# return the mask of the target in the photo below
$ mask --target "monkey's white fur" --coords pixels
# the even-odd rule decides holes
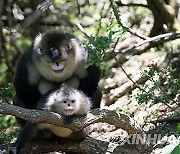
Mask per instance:
[[[33,63],[28,64],[28,68],[29,74],[28,78],[30,83],[30,85],[37,85],[37,83],[39,83],[38,88],[41,93],[44,94],[55,87],[57,85],[53,86],[52,82],[64,82],[68,85],[74,88],[78,88],[79,84],[79,79],[86,78],[87,74],[85,67],[85,63],[87,63],[88,56],[87,51],[82,48],[79,43],[75,38],[71,38],[70,41],[70,46],[72,50],[72,52],[68,53],[62,49],[62,56],[64,56],[66,60],[59,63],[64,66],[63,72],[57,73],[53,72],[52,67],[55,63],[47,63],[44,57],[46,57],[38,50],[43,47],[41,47],[42,41],[45,34],[39,34],[36,38],[33,45],[33,54],[32,52]],[[44,80],[42,82],[42,76],[45,80],[45,83]],[[47,83],[50,82],[50,84]]]
[[[69,87],[64,84],[63,85],[60,89],[55,92],[53,92],[48,98],[46,103],[45,101],[45,105],[43,109],[57,113],[62,114],[66,116],[71,115],[85,115],[90,111],[91,107],[91,100],[83,93],[82,92],[75,89]],[[56,136],[62,137],[66,137],[70,136],[73,132],[71,129],[65,128],[62,127],[49,124],[39,124],[39,129],[47,128],[51,130]]]
[[[76,70],[76,69],[79,64],[84,65],[85,64],[82,64],[83,61],[85,57],[83,55],[81,50],[82,50],[80,46],[79,47],[79,43],[76,39],[72,38],[70,43],[71,43],[73,51],[73,53],[70,53],[66,61],[61,62],[65,67],[65,69],[61,72],[63,73],[54,73],[52,70],[52,62],[51,64],[47,64],[44,59],[45,58],[39,58],[37,54],[39,53],[34,53],[33,59],[36,67],[40,73],[45,79],[57,82],[60,82],[65,80],[72,76],[72,75]],[[34,45],[34,51],[37,52],[37,49],[40,48],[41,48],[41,40],[43,36],[41,34],[41,37],[38,36],[35,40]],[[85,66],[83,66],[82,73],[81,71],[81,76],[83,76],[83,78],[86,74],[84,67]],[[78,66],[78,70],[79,72],[79,68]],[[65,52],[64,54],[66,54]],[[65,57],[67,57],[66,55]],[[45,66],[47,67],[44,67]]]

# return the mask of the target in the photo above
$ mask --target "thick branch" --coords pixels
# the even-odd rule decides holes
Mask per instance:
[[[68,128],[70,128],[73,130],[79,130],[92,124],[100,122],[106,122],[110,124],[114,125],[118,128],[121,128],[125,130],[130,134],[144,134],[139,126],[133,119],[126,115],[121,114],[114,111],[96,109],[91,111],[87,116],[75,117],[72,122],[72,123],[64,125],[63,122],[62,116],[56,113],[48,112],[47,111],[33,110],[26,109],[5,103],[1,101],[0,104],[0,113],[2,114],[6,114],[13,115],[32,122],[45,123],[61,126]]]
[[[23,22],[19,24],[15,26],[15,28],[11,31],[15,31],[14,32],[21,30],[19,29],[23,29],[29,26],[39,18],[49,7],[52,3],[52,0],[46,0],[39,5],[37,7],[36,11],[31,15],[22,21]]]
[[[117,99],[132,91],[133,90],[138,87],[138,85],[143,83],[147,81],[148,79],[147,77],[146,79],[138,76],[132,79],[128,76],[130,75],[126,75],[130,78],[130,80],[118,88],[116,90],[113,94],[114,95],[109,95],[111,94],[107,95],[106,103],[107,101],[106,105],[110,105],[114,103]]]
[[[30,121],[34,123],[34,122],[43,123],[47,123],[56,125],[60,125],[61,126],[63,122],[63,120],[61,116],[59,114],[51,112],[36,110],[31,110],[23,108],[16,106],[0,101],[0,113],[3,114],[7,115],[11,115],[22,118],[23,119]]]
[[[143,135],[143,133],[141,129],[133,119],[126,115],[121,114],[114,111],[96,109],[90,112],[87,116],[75,117],[70,124],[66,125],[63,125],[63,122],[61,115],[55,113],[44,111],[34,110],[30,110],[19,107],[5,103],[1,101],[0,104],[0,113],[5,114],[9,114],[28,120],[32,122],[42,122],[56,125],[61,126],[68,128],[70,128],[73,130],[79,130],[90,125],[94,123],[102,122],[106,122],[110,124],[114,125],[118,128],[121,128],[125,130],[130,134],[139,134]],[[30,152],[36,154],[41,153],[45,153],[53,151],[57,151],[74,152],[79,154],[84,153],[88,154],[95,153],[103,154],[107,152],[109,147],[110,142],[107,142],[99,140],[89,137],[86,138],[86,139],[80,142],[73,142],[65,139],[61,140],[57,139],[53,139],[53,143],[52,145],[52,140],[40,140],[35,139],[31,141],[22,149],[22,154],[25,154]],[[5,145],[6,146],[0,146],[0,149],[5,149],[3,150],[8,151],[9,146]],[[144,145],[140,143],[139,147],[142,151],[144,149]]]

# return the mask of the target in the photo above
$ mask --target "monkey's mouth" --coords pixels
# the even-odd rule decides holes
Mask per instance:
[[[51,67],[54,72],[57,73],[61,73],[64,69],[64,65],[60,64],[58,62],[55,64],[51,66],[53,67]]]
[[[69,108],[71,109],[65,109],[65,111],[67,114],[68,115],[74,114],[73,113],[73,109]]]

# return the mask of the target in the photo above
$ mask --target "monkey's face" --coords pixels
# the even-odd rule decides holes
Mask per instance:
[[[59,108],[63,109],[62,110],[62,114],[67,116],[68,115],[73,115],[75,111],[75,106],[76,100],[72,99],[67,99],[65,100],[64,100],[60,102],[59,103]]]
[[[55,102],[56,102],[55,104],[56,112],[60,113],[64,115],[71,115],[76,114],[76,113],[79,108],[79,106],[78,108],[80,93],[73,89],[69,88],[71,87],[66,87],[63,83],[63,85],[60,90],[57,91],[54,97]]]
[[[55,112],[59,113],[60,114],[67,115],[65,116],[70,115],[71,115],[75,114],[76,110],[76,99],[72,99],[74,98],[67,96],[62,95],[64,94],[58,94],[57,96],[56,94],[55,101],[55,102],[53,106],[55,107]]]
[[[38,62],[38,66],[42,71],[42,67],[46,69],[45,71],[49,73],[60,74],[64,72],[64,71],[68,71],[68,69],[71,69],[71,71],[74,71],[75,68],[73,67],[76,67],[77,56],[76,47],[77,49],[77,44],[79,45],[77,40],[71,36],[70,36],[67,34],[62,33],[55,31],[51,31],[53,32],[49,32],[43,35],[40,35],[35,39],[33,48],[34,52],[34,58],[36,62],[37,64]],[[41,65],[41,69],[39,65],[39,63]],[[71,66],[69,65],[70,63],[71,65]]]

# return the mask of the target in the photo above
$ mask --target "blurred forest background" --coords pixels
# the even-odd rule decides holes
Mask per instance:
[[[179,110],[180,102],[180,10],[180,0],[116,0],[118,1],[110,0],[53,0],[0,0],[0,95],[0,99],[11,103],[14,92],[12,82],[17,60],[21,54],[28,49],[36,35],[45,31],[57,29],[75,34],[81,41],[84,46],[91,47],[95,51],[88,65],[94,63],[102,69],[102,78],[100,83],[103,93],[102,107],[129,115],[139,122],[145,132],[160,132],[163,134],[174,134],[177,138],[180,133],[180,122],[178,125],[178,120],[180,120]],[[17,125],[14,117],[9,115],[5,116],[0,114],[0,143],[9,143],[14,139],[17,133]],[[108,130],[101,125],[96,125],[94,131],[99,133],[101,139]],[[108,140],[111,140],[115,134],[109,134]],[[118,141],[122,138],[121,136],[114,141]],[[101,130],[97,129],[101,127]]]

